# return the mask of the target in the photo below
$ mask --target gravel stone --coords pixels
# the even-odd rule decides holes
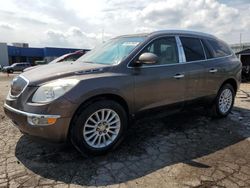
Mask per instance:
[[[128,136],[119,148],[103,156],[89,157],[90,158],[82,157],[71,145],[67,145],[60,147],[55,147],[42,144],[32,140],[27,136],[20,133],[19,131],[5,115],[2,108],[6,96],[8,92],[11,80],[16,74],[8,76],[0,72],[0,178],[0,188],[13,187],[51,187],[55,188],[92,187],[109,187],[113,188],[132,187],[143,187],[141,188],[162,187],[180,188],[187,187],[250,187],[250,83],[241,84],[240,89],[237,94],[234,107],[232,112],[227,118],[221,119],[213,119],[207,116],[207,111],[199,109],[193,109],[169,116],[159,115],[154,115],[140,119],[132,124],[128,132]]]

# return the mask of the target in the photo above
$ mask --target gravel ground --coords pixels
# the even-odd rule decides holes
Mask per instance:
[[[2,108],[0,108],[0,187],[87,187],[92,186],[125,187],[172,187],[250,187],[250,84],[242,84],[237,96],[233,111],[226,119],[212,119],[206,116],[206,113],[201,110],[194,110],[173,115],[173,116],[142,119],[135,123],[129,131],[127,139],[124,142],[118,149],[104,156],[85,158],[80,155],[74,148],[69,145],[65,145],[58,147],[54,147],[35,142],[23,135],[13,126],[11,122],[4,114]],[[14,77],[12,76],[8,77],[0,73],[0,105],[1,107],[9,89],[10,80]]]

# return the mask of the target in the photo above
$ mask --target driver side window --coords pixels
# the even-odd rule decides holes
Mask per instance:
[[[160,38],[155,40],[148,45],[143,51],[142,53],[144,53],[148,52],[153,53],[158,56],[159,59],[155,65],[174,64],[179,63],[178,52],[178,50],[176,42],[175,37],[163,37],[165,38]],[[143,66],[147,66],[145,63]]]

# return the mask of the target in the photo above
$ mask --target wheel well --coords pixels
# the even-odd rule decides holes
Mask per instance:
[[[233,79],[231,78],[223,82],[222,86],[226,84],[229,84],[233,86],[231,87],[233,87],[235,92],[237,92],[238,87],[237,89],[237,82]]]
[[[77,115],[81,109],[82,108],[86,107],[92,103],[100,100],[112,100],[120,104],[125,110],[128,116],[129,116],[129,108],[127,103],[121,96],[113,94],[103,94],[95,96],[94,96],[90,98],[85,101],[78,107],[73,116],[71,120],[70,125],[68,131],[68,138],[69,138],[71,126],[75,119]]]
[[[100,95],[94,96],[84,102],[83,103],[82,105],[86,104],[89,105],[89,104],[99,100],[112,100],[118,103],[124,108],[127,113],[129,113],[129,110],[127,102],[120,96],[119,95],[111,94],[102,94]]]

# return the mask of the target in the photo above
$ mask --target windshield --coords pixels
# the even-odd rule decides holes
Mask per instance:
[[[122,37],[118,38],[112,39],[96,48],[90,51],[76,61],[88,62],[87,63],[105,64],[109,65],[118,64],[125,58],[129,55],[132,50],[139,44],[144,41],[145,37]]]

